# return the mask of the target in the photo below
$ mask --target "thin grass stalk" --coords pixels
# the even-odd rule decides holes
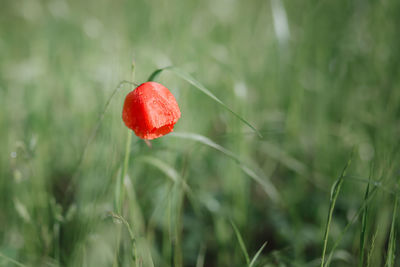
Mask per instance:
[[[123,165],[121,172],[121,174],[119,177],[119,191],[118,193],[119,197],[117,200],[117,213],[122,216],[122,211],[124,198],[125,194],[124,185],[124,180],[126,176],[129,163],[130,154],[130,150],[132,139],[132,131],[128,130],[126,143],[125,146],[125,155]]]
[[[369,205],[366,205],[362,215],[361,229],[360,238],[360,254],[359,265],[360,267],[364,266],[364,258],[365,238],[367,222],[368,206]],[[369,182],[368,182],[364,198],[364,202],[366,202],[368,199],[369,192],[371,179],[372,174],[372,170],[370,173]]]
[[[378,230],[376,230],[372,238],[371,244],[368,252],[367,258],[367,262],[366,266],[368,267],[371,266],[372,257],[375,246],[376,238],[377,238]]]
[[[364,201],[364,202],[358,211],[352,218],[349,222],[345,227],[338,238],[336,240],[332,247],[332,248],[326,261],[326,265],[330,265],[329,264],[333,257],[333,254],[335,250],[340,243],[351,226],[352,225],[354,224],[357,219],[367,206],[377,192],[378,191],[378,187],[374,187],[370,192],[367,200]]]
[[[337,179],[332,187],[330,199],[330,202],[328,216],[326,226],[325,228],[324,239],[323,249],[321,261],[321,267],[325,267],[325,257],[326,253],[329,234],[334,208],[344,180],[344,177],[346,174],[347,169],[351,162],[352,156],[351,156],[349,161],[348,161],[341,174],[339,178]]]
[[[120,174],[118,178],[115,198],[116,202],[116,210],[118,215],[123,219],[123,206],[125,194],[124,180],[127,174],[127,171],[129,167],[129,162],[131,151],[132,136],[132,132],[129,128],[127,131],[127,137],[125,145],[125,154],[122,168]],[[113,266],[118,266],[118,258],[120,242],[121,242],[122,227],[120,224],[118,227],[117,244]],[[138,266],[135,241],[133,237],[132,241],[133,251],[133,260],[136,266]],[[131,67],[132,81],[133,85],[134,77],[135,65],[132,63]]]
[[[23,264],[5,255],[0,252],[0,258],[4,259],[4,260],[12,263],[16,265],[16,266],[25,267],[27,266]]]
[[[124,161],[123,164],[122,169],[118,178],[117,184],[116,197],[116,211],[119,216],[123,216],[122,212],[125,193],[124,186],[124,179],[126,175],[128,167],[130,155],[130,150],[132,135],[132,131],[128,129],[127,141],[126,141]],[[118,266],[118,260],[119,250],[121,239],[122,229],[122,225],[118,225],[117,241],[117,245],[115,253],[114,261],[113,266]],[[136,257],[134,257],[135,265],[137,265],[136,261]]]
[[[388,247],[387,260],[385,266],[389,267],[393,267],[395,263],[395,259],[396,241],[396,231],[395,227],[397,214],[398,196],[399,195],[396,195],[394,203],[393,214],[392,220],[390,233],[389,236],[389,242]]]
[[[250,260],[249,255],[248,253],[242,237],[240,233],[240,232],[237,227],[231,219],[231,224],[233,228],[239,244],[246,261],[246,266],[249,266],[250,264]]]
[[[183,204],[184,196],[183,187],[180,181],[176,183],[177,197],[176,210],[175,233],[174,255],[174,266],[177,267],[182,267],[183,265],[182,241],[182,230],[183,208]]]
[[[167,213],[165,218],[166,220],[165,224],[165,228],[163,232],[164,236],[163,237],[163,245],[162,254],[164,259],[168,266],[169,265],[171,264],[172,238],[171,228],[172,226],[172,210],[171,212],[172,206],[172,195],[168,193],[167,200],[168,201],[167,206],[166,213]]]

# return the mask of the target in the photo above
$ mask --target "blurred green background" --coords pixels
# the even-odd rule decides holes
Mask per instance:
[[[246,266],[246,261],[233,226],[237,227],[251,259],[263,244],[267,242],[254,266],[320,266],[332,187],[351,158],[333,213],[327,245],[327,256],[338,241],[330,266],[358,266],[363,258],[362,266],[400,266],[398,257],[392,262],[393,255],[399,255],[398,233],[399,223],[396,214],[400,165],[400,2],[395,0],[376,1],[360,0],[305,0],[297,1],[277,0],[131,1],[1,0],[0,8],[0,266],[134,266],[132,252],[134,243],[138,265],[146,266]],[[135,237],[132,243],[125,224],[113,214],[116,184],[124,156],[127,129],[120,118],[124,97],[132,88],[125,84],[113,97],[101,123],[99,119],[111,94],[121,80],[131,80],[131,61],[136,65],[135,83],[144,82],[155,69],[173,65],[189,73],[234,110],[242,115],[263,134],[261,139],[235,117],[184,80],[167,71],[157,79],[173,92],[181,108],[182,116],[175,128],[176,133],[153,141],[151,149],[135,135],[132,141],[123,214]],[[364,197],[369,183],[369,195]]]

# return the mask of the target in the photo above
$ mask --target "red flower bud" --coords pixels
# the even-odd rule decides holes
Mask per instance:
[[[161,84],[154,82],[146,82],[137,87],[137,88],[126,96],[123,108],[122,118],[126,126],[134,131],[138,137],[149,140],[160,137],[173,131],[174,124],[177,122],[181,115],[180,110],[175,98],[169,90]]]

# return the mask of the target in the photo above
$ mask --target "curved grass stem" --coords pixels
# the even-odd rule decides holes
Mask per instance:
[[[325,227],[324,238],[323,248],[321,260],[321,267],[327,266],[329,263],[329,259],[325,265],[325,257],[327,249],[328,240],[331,222],[332,220],[333,213],[336,203],[338,197],[346,174],[347,169],[351,163],[353,153],[352,151],[352,155],[351,155],[349,160],[343,170],[340,176],[335,182],[332,187],[331,192],[329,210],[327,220]]]

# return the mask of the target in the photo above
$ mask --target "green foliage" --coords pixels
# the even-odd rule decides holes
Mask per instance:
[[[319,266],[323,253],[326,266],[399,266],[399,225],[398,212],[400,145],[400,34],[400,2],[395,0],[377,1],[287,1],[283,0],[255,1],[220,0],[188,1],[112,1],[45,0],[16,1],[1,1],[0,15],[0,266],[211,266],[295,266]],[[146,81],[149,76],[168,87],[176,97],[182,113],[173,133],[147,144],[133,135],[129,144],[121,115],[124,96],[136,85]],[[338,174],[354,148],[352,163],[338,181]]]

